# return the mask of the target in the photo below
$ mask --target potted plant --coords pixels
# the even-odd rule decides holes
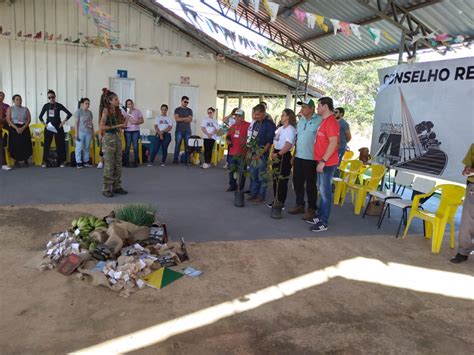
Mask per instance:
[[[272,170],[271,172],[272,180],[276,182],[276,190],[275,188],[273,199],[271,211],[271,217],[275,219],[281,219],[282,215],[283,203],[278,200],[278,194],[280,181],[290,178],[282,175],[281,174],[283,159],[278,156],[272,159]]]

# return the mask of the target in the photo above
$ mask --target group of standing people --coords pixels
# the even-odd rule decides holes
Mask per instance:
[[[265,203],[268,181],[268,159],[272,159],[272,169],[277,172],[272,174],[274,200],[267,205],[271,207],[276,202],[283,206],[286,201],[290,174],[293,169],[293,184],[296,196],[296,205],[287,211],[291,214],[303,214],[303,220],[313,225],[310,229],[315,232],[327,230],[331,207],[332,179],[351,138],[349,126],[343,118],[344,112],[343,108],[334,109],[332,98],[324,97],[318,100],[317,107],[313,98],[297,103],[301,107],[298,123],[294,111],[290,109],[283,110],[278,129],[266,111],[265,105],[261,104],[255,106],[252,111],[252,122],[246,122],[244,110],[238,109],[233,111],[234,124],[230,126],[226,139],[229,146],[229,159],[230,167],[228,191],[244,190],[245,175],[240,176],[240,187],[235,177],[235,172],[241,164],[247,165],[250,173],[250,187],[248,201],[257,204]],[[252,149],[250,157],[246,149]],[[270,151],[273,144],[273,150],[270,157]],[[245,155],[250,159],[242,159]],[[319,194],[319,207],[317,202]]]

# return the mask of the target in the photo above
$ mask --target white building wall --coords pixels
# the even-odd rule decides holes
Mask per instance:
[[[98,1],[101,8],[112,15],[122,49],[110,51],[63,42],[67,36],[72,40],[97,35],[97,30],[92,20],[83,16],[74,0],[16,0],[12,6],[0,2],[0,24],[4,32],[11,31],[10,37],[0,35],[0,90],[6,92],[7,104],[15,93],[22,95],[25,105],[30,109],[34,123],[47,98],[47,90],[52,89],[56,92],[58,100],[72,111],[76,109],[78,100],[82,97],[90,97],[92,113],[97,113],[101,88],[108,86],[110,77],[115,77],[118,69],[128,70],[128,77],[136,79],[135,97],[136,106],[143,111],[152,110],[157,114],[162,103],[168,103],[170,84],[180,84],[180,76],[189,76],[191,85],[199,86],[198,111],[195,115],[199,124],[209,106],[215,106],[217,90],[227,90],[247,92],[285,94],[289,91],[286,86],[231,61],[218,62],[208,55],[209,49],[167,24],[154,22],[154,18],[148,14],[123,1]],[[40,31],[63,36],[63,41],[34,40],[15,36],[20,31],[34,34]],[[148,49],[155,46],[165,55],[151,54]],[[152,120],[146,120],[145,127],[152,128]],[[188,50],[193,57],[185,58]],[[139,47],[146,48],[141,53]]]

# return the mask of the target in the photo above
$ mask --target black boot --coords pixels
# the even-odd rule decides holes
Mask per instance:
[[[467,255],[463,255],[459,253],[457,253],[455,257],[453,257],[450,261],[453,263],[458,264],[464,262],[468,260],[468,256]]]

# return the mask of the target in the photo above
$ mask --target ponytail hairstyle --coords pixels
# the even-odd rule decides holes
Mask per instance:
[[[105,96],[105,108],[106,108],[109,115],[113,115],[117,117],[118,123],[118,124],[122,124],[125,120],[125,118],[122,113],[120,109],[120,107],[116,107],[112,106],[111,102],[114,97],[118,97],[115,93],[111,91],[107,91],[107,93]]]
[[[89,98],[81,98],[79,102],[78,103],[78,109],[80,109],[82,104],[86,102],[87,101],[91,102],[90,101]]]
[[[109,91],[107,88],[103,88],[99,103],[99,117],[101,117],[103,111],[106,106],[105,100],[106,96]]]

